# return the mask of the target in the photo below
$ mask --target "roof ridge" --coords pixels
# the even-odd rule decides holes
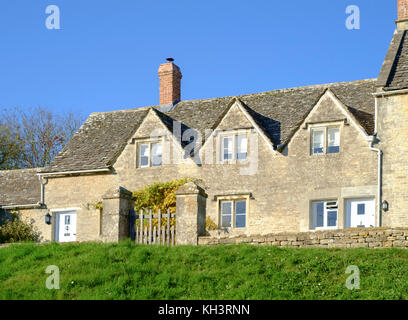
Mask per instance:
[[[349,81],[345,81],[328,83],[312,85],[293,87],[278,89],[271,90],[262,92],[251,93],[247,94],[227,96],[223,97],[218,97],[202,99],[183,100],[178,103],[189,102],[202,102],[211,101],[219,99],[229,99],[247,97],[258,95],[267,94],[277,92],[285,92],[302,89],[321,88],[325,88],[329,86],[341,85],[346,84],[357,84],[365,82],[373,82],[378,80],[375,78],[369,78],[371,79],[366,79]]]
[[[294,87],[285,88],[253,93],[238,95],[200,99],[182,100],[177,104],[181,103],[190,102],[188,103],[195,102],[200,103],[209,101],[213,101],[219,99],[229,99],[247,97],[258,95],[268,94],[276,92],[287,92],[295,90],[309,89],[316,88],[324,88],[328,86],[332,86],[346,84],[356,84],[366,82],[377,81],[377,78],[369,78],[371,79],[366,79],[349,81],[345,81],[328,83],[311,85]],[[128,109],[94,112],[89,115],[92,116],[112,113],[123,112],[134,112],[145,111],[152,108],[156,108],[161,105],[150,105],[152,106],[147,106]],[[167,112],[161,112],[167,115]]]
[[[116,113],[119,112],[134,112],[145,111],[155,107],[156,106],[148,106],[144,107],[141,107],[129,109],[125,109],[117,110],[106,111],[92,112],[90,115],[90,116],[102,114]]]

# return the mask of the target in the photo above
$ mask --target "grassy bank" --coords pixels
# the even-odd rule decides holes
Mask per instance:
[[[0,249],[0,299],[269,299],[408,299],[408,251],[395,249],[374,250],[362,249],[285,249],[270,247],[255,247],[246,245],[234,246],[199,247],[177,247],[171,248],[151,246],[137,246],[129,242],[117,244],[100,244],[90,243],[78,244],[16,245]],[[348,265],[355,265],[359,267],[361,275],[361,290],[350,291],[344,286],[348,276],[345,272]],[[44,272],[49,265],[57,265],[60,270],[60,290],[48,290],[45,286],[46,279],[49,275]]]

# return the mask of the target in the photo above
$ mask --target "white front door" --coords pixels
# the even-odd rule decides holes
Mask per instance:
[[[56,238],[55,240],[59,242],[71,242],[76,241],[76,212],[72,211],[73,212],[62,212],[57,214],[56,219]]]
[[[347,200],[346,205],[346,219],[345,224],[346,228],[362,228],[375,227],[375,199],[353,199],[351,200]]]

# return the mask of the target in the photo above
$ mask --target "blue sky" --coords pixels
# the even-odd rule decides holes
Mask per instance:
[[[72,111],[86,115],[92,112],[125,109],[159,104],[157,69],[166,57],[173,57],[182,70],[182,100],[238,95],[290,87],[341,81],[377,78],[395,27],[397,0],[316,0],[310,1],[244,0],[176,0],[170,1],[114,0],[3,0],[0,4],[0,108],[44,106],[59,112]],[[345,25],[347,16],[345,12],[347,5],[358,5],[361,12],[361,30],[348,30]],[[45,25],[46,16],[45,9],[49,5],[56,5],[60,8],[61,30],[48,30]]]

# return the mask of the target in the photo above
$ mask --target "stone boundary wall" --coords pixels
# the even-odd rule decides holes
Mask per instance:
[[[229,237],[220,233],[204,237],[199,237],[198,244],[203,245],[236,244],[246,243],[253,245],[258,245],[300,248],[387,248],[395,247],[400,248],[408,248],[408,228],[404,229],[376,228],[371,228],[367,229],[352,229],[329,231],[322,231],[303,233],[281,233],[277,234],[246,236],[248,235],[233,236]]]

